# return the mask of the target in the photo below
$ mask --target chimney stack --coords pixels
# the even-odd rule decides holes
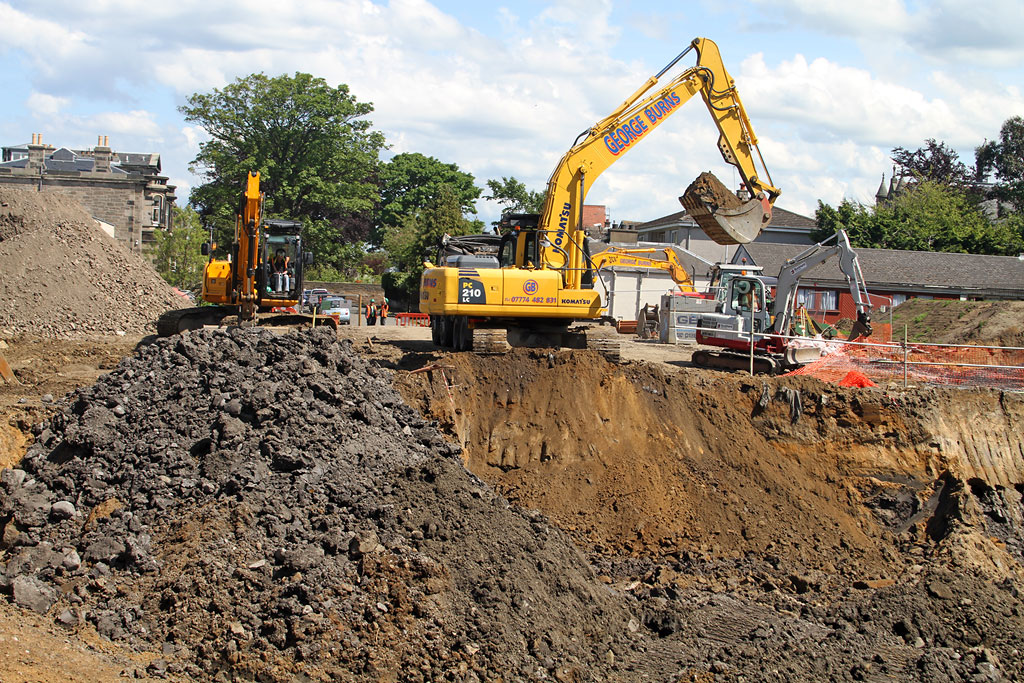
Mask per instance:
[[[111,160],[112,156],[110,147],[108,145],[108,136],[98,136],[97,146],[94,149],[94,171],[97,172],[109,173],[111,169]]]
[[[32,133],[32,141],[28,146],[28,168],[37,169],[41,169],[44,164],[44,157],[45,147],[42,142],[42,135],[38,133]]]

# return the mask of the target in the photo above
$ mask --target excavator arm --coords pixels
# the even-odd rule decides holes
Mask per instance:
[[[242,195],[240,209],[236,217],[236,243],[239,247],[235,274],[241,320],[254,320],[258,301],[256,286],[256,274],[258,255],[259,228],[261,224],[263,204],[263,194],[260,190],[260,172],[250,172],[247,178],[246,188]]]
[[[825,262],[834,256],[838,256],[840,269],[846,278],[857,313],[857,319],[847,341],[852,341],[862,336],[870,336],[872,332],[870,321],[871,302],[864,281],[856,253],[851,246],[847,234],[844,230],[839,230],[836,234],[821,242],[810,247],[784,263],[778,277],[775,300],[772,313],[774,318],[773,329],[777,334],[786,334],[790,326],[800,280],[805,272]]]
[[[724,68],[717,45],[706,38],[696,38],[688,48],[648,80],[610,114],[580,135],[576,143],[562,158],[549,179],[546,198],[538,226],[544,241],[541,260],[543,266],[563,270],[566,287],[578,289],[585,266],[582,245],[582,215],[584,199],[590,187],[602,172],[642,140],[696,94],[700,93],[720,133],[719,148],[726,162],[736,167],[754,198],[741,206],[728,206],[730,196],[738,204],[743,204],[718,181],[716,187],[691,187],[681,200],[698,223],[716,241],[723,244],[747,243],[753,240],[770,215],[770,209],[781,191],[772,184],[757,147],[757,141],[732,79]],[[697,53],[697,63],[659,86],[661,78],[692,50]]]
[[[692,279],[689,274],[679,261],[675,252],[671,248],[659,249],[650,248],[636,249],[621,249],[613,247],[596,254],[590,258],[590,263],[596,272],[602,268],[614,266],[623,266],[642,267],[667,271],[682,292],[695,292]],[[653,258],[648,255],[661,254],[665,258]]]

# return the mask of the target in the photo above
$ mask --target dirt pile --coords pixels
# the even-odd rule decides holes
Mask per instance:
[[[23,333],[48,337],[79,337],[95,335],[144,334],[155,331],[154,320],[166,309],[186,306],[187,302],[159,277],[150,264],[137,254],[128,252],[122,245],[98,228],[94,220],[73,200],[59,195],[0,187],[0,260],[4,265],[4,277],[0,279],[0,336],[10,337]]]
[[[265,330],[234,330],[230,332],[199,332],[155,342],[91,386],[66,397],[63,411],[37,430],[37,440],[18,470],[4,470],[0,495],[3,587],[18,605],[54,616],[70,628],[86,621],[108,638],[161,654],[149,672],[179,671],[201,680],[222,672],[264,680],[493,680],[502,675],[530,679],[589,680],[615,678],[615,651],[628,651],[639,637],[621,600],[595,579],[592,569],[566,538],[535,513],[520,513],[462,468],[452,447],[392,389],[386,374],[366,364],[326,329],[279,337]]]
[[[909,341],[921,342],[1024,347],[1024,301],[989,301],[983,302],[948,300],[937,300],[913,298],[894,308],[892,318],[894,339],[902,340],[903,328],[906,324]],[[877,322],[885,322],[880,315]]]

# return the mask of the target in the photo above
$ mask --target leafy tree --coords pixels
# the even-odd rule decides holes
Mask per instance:
[[[186,120],[202,127],[211,138],[202,144],[189,168],[202,176],[206,182],[192,190],[190,201],[216,228],[222,245],[230,243],[239,194],[248,171],[261,172],[261,188],[266,192],[266,214],[273,216],[320,223],[311,240],[315,253],[326,249],[328,243],[365,238],[369,227],[369,216],[378,198],[376,179],[379,152],[385,147],[384,135],[371,129],[372,123],[364,117],[373,110],[372,104],[358,102],[345,84],[331,88],[325,80],[303,73],[270,77],[260,73],[241,78],[221,89],[191,95],[180,109]]]
[[[198,214],[193,209],[174,207],[173,229],[155,231],[157,245],[154,255],[154,261],[157,271],[169,284],[183,290],[196,290],[201,286],[204,266],[207,259],[201,253],[201,244],[207,240],[208,234],[201,224]]]
[[[897,147],[892,150],[892,159],[897,164],[897,174],[911,176],[921,181],[931,181],[943,185],[963,188],[969,185],[974,175],[960,159],[956,151],[933,139],[927,139],[924,146],[912,152],[902,147]]]
[[[377,224],[371,242],[381,244],[387,227],[401,226],[407,217],[425,209],[440,196],[441,188],[447,188],[454,200],[460,215],[477,213],[474,203],[482,191],[475,186],[473,175],[459,170],[457,164],[448,164],[419,153],[404,153],[397,155],[382,166],[380,174],[380,206]]]
[[[997,183],[995,193],[998,198],[1012,203],[1017,212],[1024,212],[1024,117],[1015,116],[1006,120],[1002,125],[998,142],[988,141],[976,149],[976,163],[979,180],[985,180],[994,170]]]
[[[1018,253],[1024,245],[1020,233],[1013,224],[1005,221],[991,222],[978,209],[972,200],[964,193],[931,181],[923,181],[887,204],[870,209],[844,200],[837,209],[819,202],[816,218],[818,229],[812,233],[812,239],[820,241],[840,229],[846,229],[854,247],[1010,255]]]
[[[499,181],[491,179],[486,183],[491,193],[484,197],[489,200],[496,201],[502,206],[502,213],[510,212],[529,213],[540,213],[547,193],[528,190],[525,185],[514,177],[503,177]]]
[[[399,228],[391,227],[386,232],[387,244],[398,271],[385,273],[382,283],[389,297],[417,301],[420,277],[424,268],[423,263],[425,259],[432,258],[439,242],[445,234],[455,236],[482,232],[482,221],[465,219],[457,188],[440,185],[434,198],[429,201],[422,211],[407,216]]]

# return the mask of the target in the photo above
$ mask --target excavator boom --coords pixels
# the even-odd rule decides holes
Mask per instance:
[[[709,174],[701,174],[704,182],[690,186],[681,201],[701,227],[717,242],[724,244],[746,243],[753,240],[770,217],[770,209],[781,191],[772,185],[757,148],[757,140],[731,77],[725,69],[716,44],[706,38],[697,38],[661,71],[650,78],[610,114],[583,133],[560,161],[549,179],[545,204],[540,216],[539,229],[547,238],[542,260],[546,266],[563,270],[568,288],[578,288],[584,265],[580,242],[582,238],[582,212],[585,195],[600,174],[659,126],[693,96],[700,93],[720,133],[718,147],[725,161],[736,167],[753,198],[745,204]],[[697,63],[659,86],[661,78],[691,50],[697,53]]]

